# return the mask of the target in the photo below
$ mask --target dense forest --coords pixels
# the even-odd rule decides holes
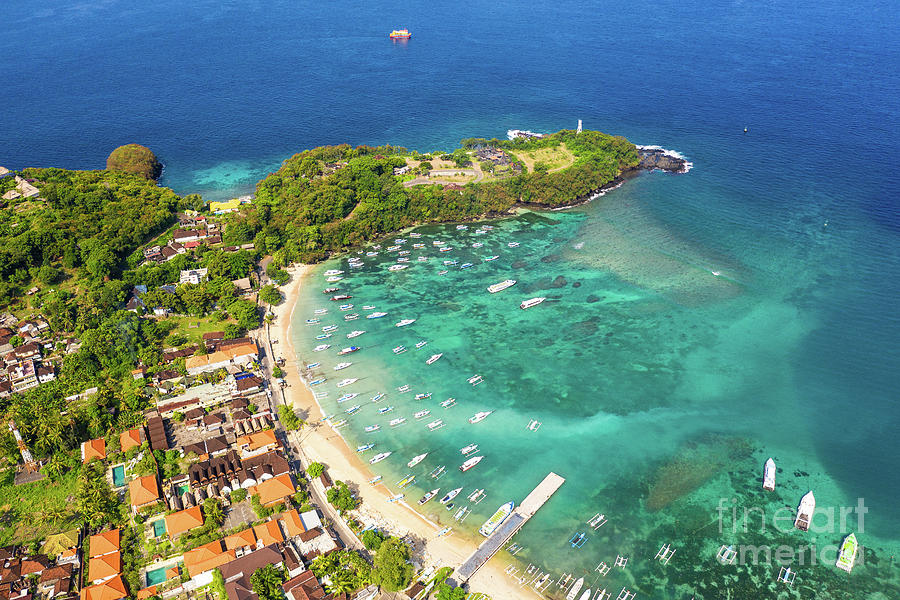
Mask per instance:
[[[233,225],[255,241],[257,248],[274,255],[276,264],[283,265],[295,261],[315,261],[332,252],[373,239],[386,233],[419,223],[468,220],[482,216],[503,214],[516,204],[552,207],[568,206],[614,180],[624,171],[636,167],[639,159],[635,146],[623,138],[590,131],[579,133],[565,130],[540,139],[507,141],[475,139],[463,140],[466,148],[488,145],[525,151],[564,144],[576,157],[574,164],[558,172],[523,172],[513,177],[459,186],[426,185],[406,188],[392,170],[406,164],[407,150],[390,146],[353,148],[348,145],[321,147],[299,153],[284,162],[281,168],[258,183],[255,204],[233,220]],[[458,150],[452,154],[458,165],[466,159],[464,151]]]

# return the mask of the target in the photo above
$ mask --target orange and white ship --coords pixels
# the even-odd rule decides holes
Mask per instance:
[[[406,29],[401,29],[399,30],[394,30],[390,33],[389,37],[392,39],[411,39],[411,33]]]

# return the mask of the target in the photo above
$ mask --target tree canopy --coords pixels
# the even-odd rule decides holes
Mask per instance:
[[[400,539],[392,537],[382,542],[374,555],[372,576],[373,582],[389,592],[399,591],[409,586],[415,571],[409,561],[411,554],[410,547]]]

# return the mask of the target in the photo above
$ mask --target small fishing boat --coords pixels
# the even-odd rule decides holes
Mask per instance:
[[[442,270],[437,274],[442,275],[444,275],[448,273],[448,271],[446,270]]]
[[[575,600],[578,594],[581,590],[585,581],[583,577],[575,581],[571,588],[566,596],[566,600]]]
[[[359,318],[359,314],[357,313],[352,313],[350,314],[344,315],[344,320],[347,321],[351,321],[355,320]]]
[[[469,226],[465,225],[457,225],[456,228],[458,230],[467,230]]]
[[[351,362],[341,362],[343,363],[339,363],[333,367],[333,370],[338,371],[338,370],[342,370],[349,367],[354,363]]]
[[[327,308],[319,308],[321,309],[316,309],[314,312],[314,314],[318,315],[327,314],[328,310]]]
[[[380,430],[380,426],[378,424],[374,424],[365,427],[365,432],[369,433],[374,432]]]
[[[409,262],[410,259],[407,257],[401,257],[397,259],[398,263],[405,263]]]
[[[369,251],[364,254],[368,257],[373,257],[378,256],[378,252],[374,251]]]
[[[444,424],[443,420],[439,419],[434,421],[433,421],[428,424],[427,427],[430,431],[434,431],[443,427],[445,425]]]
[[[315,363],[310,363],[306,365],[305,369],[307,370],[311,370],[321,366],[321,362],[313,362]]]
[[[512,500],[500,506],[496,512],[483,524],[479,530],[480,534],[486,537],[488,537],[502,524],[513,511],[515,504]],[[476,490],[476,494],[479,491],[483,493],[483,490]],[[474,494],[469,497],[471,501],[474,495]]]
[[[347,311],[353,309],[354,305],[352,304],[343,304],[339,306],[339,310],[343,311]]]
[[[324,272],[324,276],[331,276],[340,275],[344,273],[344,271],[335,269],[331,269]]]
[[[399,494],[393,495],[387,499],[390,503],[396,502],[404,498],[405,495],[401,493],[397,493]]]
[[[369,460],[370,464],[375,464],[388,458],[393,452],[384,452],[378,454]]]
[[[459,487],[452,490],[443,496],[438,502],[445,505],[452,500],[461,492],[463,488]]]
[[[472,244],[472,248],[479,248],[483,247],[483,243],[479,242],[476,242]]]
[[[330,301],[342,301],[351,299],[353,297],[350,295],[336,295],[331,297]]]
[[[447,408],[454,406],[456,403],[455,398],[450,397],[446,400],[441,402],[440,406],[446,409]]]
[[[340,290],[340,288],[334,287],[329,287],[323,290],[323,294],[331,294]]]
[[[420,454],[416,456],[411,460],[409,462],[407,466],[411,468],[415,466],[421,462],[427,457],[428,453]]]
[[[458,264],[458,260],[454,259],[447,259],[449,260],[444,260],[443,263],[446,266],[455,266]]]
[[[525,428],[531,431],[536,431],[541,427],[542,423],[542,422],[535,420],[530,420],[529,424]]]
[[[473,385],[477,385],[482,382],[484,381],[483,376],[477,374],[467,379],[467,382]]]
[[[401,264],[394,264],[388,268],[388,270],[394,272],[403,270],[409,267],[407,266],[409,265]]]
[[[470,263],[466,262],[468,263],[464,263],[458,267],[462,270],[470,268],[473,266],[473,263]]]
[[[420,393],[415,395],[414,399],[417,400],[423,400],[428,399],[432,397],[432,393],[431,392],[428,392],[424,393]]]
[[[370,314],[365,318],[370,319],[376,319],[381,318],[387,315],[387,313],[385,312],[375,312]]]
[[[466,456],[475,452],[478,450],[478,444],[473,443],[465,446],[459,450],[461,454]]]
[[[410,251],[408,250],[402,250],[397,254],[400,256],[406,256],[410,254]]]
[[[428,342],[425,340],[421,340],[415,344],[415,348],[418,349],[420,349],[426,345],[427,345]]]
[[[401,489],[406,487],[411,484],[415,481],[415,475],[410,474],[400,480],[397,484]]]
[[[356,393],[349,393],[343,395],[337,399],[337,403],[342,403],[348,400],[350,400],[358,396],[360,394]]]
[[[367,332],[364,330],[355,330],[349,333],[345,336],[349,339],[351,339],[357,337]]]
[[[421,238],[422,236],[422,234],[417,232],[412,232],[408,234],[410,238]]]
[[[772,458],[768,458],[764,466],[763,489],[770,491],[775,491],[776,466],[774,461]]]
[[[410,325],[415,322],[416,322],[417,319],[403,319],[397,323],[396,322],[395,327],[404,327]]]
[[[326,281],[330,283],[335,283],[340,281],[344,279],[343,278],[339,276],[334,276],[326,278]]]
[[[470,458],[463,463],[459,468],[460,471],[465,472],[473,468],[477,465],[483,460],[484,456],[477,456]]]
[[[395,245],[396,244],[400,244],[401,245],[406,243],[406,239],[400,238],[398,238],[394,240]]]
[[[440,478],[444,473],[447,469],[443,466],[440,466],[436,468],[429,474],[431,478],[436,479]]]
[[[400,246],[398,245],[392,245],[387,248],[386,251],[391,252],[392,252],[396,251],[400,249]]]
[[[310,386],[319,385],[323,383],[327,380],[323,378],[319,378],[310,382],[309,383]]]
[[[439,248],[439,251],[442,252],[449,252],[453,250],[453,248],[448,246],[446,246]]]
[[[332,333],[328,333],[324,334],[316,335],[315,339],[318,340],[323,340],[332,337]]]
[[[420,249],[425,247],[425,244],[421,243],[414,243],[413,245],[412,243],[412,248],[416,249]]]
[[[423,505],[426,503],[439,493],[440,488],[435,488],[424,495],[418,502],[419,505]]]
[[[436,533],[436,537],[441,537],[448,534],[452,531],[452,528],[448,526],[443,528]]]
[[[368,481],[369,484],[374,484],[381,481],[383,478],[382,474],[374,477],[369,480]]]
[[[426,360],[426,364],[429,365],[433,364],[443,356],[443,353],[433,354],[429,359]]]
[[[426,417],[430,415],[431,411],[429,410],[423,410],[415,413],[414,416],[415,419],[419,420]]]
[[[504,290],[516,284],[518,282],[513,279],[508,279],[501,282],[491,285],[486,289],[491,293],[496,293]]]
[[[400,393],[404,393],[410,391],[410,386],[407,384],[404,385],[397,388]]]
[[[371,398],[372,403],[376,403],[378,402],[385,397],[385,393],[379,393],[377,394]]]
[[[488,262],[494,261],[498,259],[499,257],[499,255],[492,255],[494,256],[485,257],[484,256],[483,261]]]
[[[485,490],[483,488],[474,490],[468,497],[468,500],[472,502],[476,502],[480,501],[485,494]]]
[[[445,242],[438,240],[434,240],[431,244],[435,247],[440,247],[445,246]]]
[[[322,328],[323,333],[329,333],[337,330],[339,326],[335,325],[327,325]]]
[[[362,348],[354,346],[349,346],[351,347],[344,348],[337,354],[340,356],[345,355],[359,351]]]
[[[514,248],[519,246],[520,245],[519,242],[510,242],[506,245],[510,248]]]
[[[395,407],[391,405],[390,406],[386,406],[379,409],[378,412],[380,414],[385,414],[392,411]]]
[[[839,555],[836,562],[838,568],[850,573],[853,569],[859,548],[858,542],[854,533],[850,533],[844,540],[841,547]]]
[[[525,309],[531,308],[540,304],[547,299],[543,297],[536,297],[534,298],[528,299],[524,301],[520,304],[520,308],[524,310]]]
[[[406,422],[406,418],[402,417],[397,417],[399,418],[392,419],[389,423],[390,427],[395,427],[401,425]]]
[[[495,411],[483,411],[477,413],[468,419],[470,424],[474,424],[478,423],[482,421]]]
[[[342,419],[332,424],[332,428],[337,429],[347,425],[348,421],[346,419]]]
[[[810,491],[802,497],[798,506],[797,515],[795,522],[795,527],[803,531],[807,531],[809,527],[812,517],[815,511],[815,498],[812,491]]]
[[[337,387],[344,387],[348,385],[350,385],[358,381],[360,379],[358,378],[348,378],[341,381],[336,384]]]
[[[349,415],[355,414],[356,412],[360,410],[361,406],[359,405],[355,405],[345,410],[347,411],[344,411]]]
[[[357,447],[356,452],[361,453],[373,448],[376,445],[373,443],[369,443],[367,444],[361,445]]]
[[[364,305],[363,308],[363,310],[373,310],[377,307],[374,305]]]
[[[332,346],[329,344],[320,344],[313,349],[314,352],[320,352],[328,349]]]
[[[395,347],[392,350],[394,354],[399,354],[403,353],[407,351],[406,347],[402,345]]]
[[[306,321],[306,325],[310,325],[319,324],[322,320],[318,318],[314,318],[312,319],[307,319]]]
[[[591,600],[591,588],[587,588],[583,593],[579,599],[580,600]]]
[[[428,261],[428,257],[424,256],[420,256],[416,258],[418,262],[426,262]]]

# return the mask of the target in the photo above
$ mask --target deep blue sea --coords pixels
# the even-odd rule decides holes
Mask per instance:
[[[495,222],[496,262],[439,280],[431,261],[390,280],[379,257],[351,284],[365,301],[419,317],[415,334],[450,349],[434,393],[457,393],[448,382],[476,367],[489,374],[480,402],[518,420],[495,450],[521,478],[507,484],[509,496],[526,491],[549,468],[569,478],[559,495],[517,538],[526,549],[513,558],[551,572],[584,574],[593,589],[629,587],[650,598],[775,597],[777,567],[721,565],[714,558],[719,545],[760,543],[760,537],[726,535],[710,526],[720,497],[735,498],[740,506],[795,507],[802,493],[813,487],[821,506],[854,506],[861,497],[869,509],[859,541],[873,551],[848,579],[828,564],[802,567],[794,589],[805,597],[882,592],[882,598],[900,597],[893,555],[900,546],[898,453],[900,366],[900,179],[896,165],[900,117],[900,4],[891,1],[747,2],[484,2],[434,6],[408,2],[158,1],[140,4],[118,0],[72,2],[7,0],[0,12],[0,165],[101,169],[110,150],[129,141],[148,145],[166,163],[162,184],[213,200],[251,192],[256,181],[296,151],[324,144],[396,144],[419,150],[453,149],[464,136],[503,137],[509,128],[549,131],[583,126],[680,151],[695,165],[686,175],[646,174],[582,208]],[[383,385],[425,375],[392,362],[390,337],[365,360],[384,369]],[[611,522],[578,551],[565,544],[593,512],[609,512]],[[511,317],[480,290],[516,271]],[[768,455],[779,462],[779,492],[759,496],[758,473]],[[768,542],[836,544],[847,528],[809,537],[791,534]],[[471,235],[447,227],[422,232],[470,249]],[[516,303],[542,289],[555,301],[519,315]],[[632,561],[602,578],[593,568],[621,553]],[[532,437],[523,436],[519,421],[538,415],[546,425]],[[662,567],[652,556],[667,541],[680,551]],[[408,43],[391,43],[386,34],[403,26],[414,32]],[[479,511],[488,513],[506,498],[499,489]],[[564,289],[541,288],[559,274],[569,281]],[[448,445],[467,435],[446,427]],[[521,239],[517,256],[504,244]]]

